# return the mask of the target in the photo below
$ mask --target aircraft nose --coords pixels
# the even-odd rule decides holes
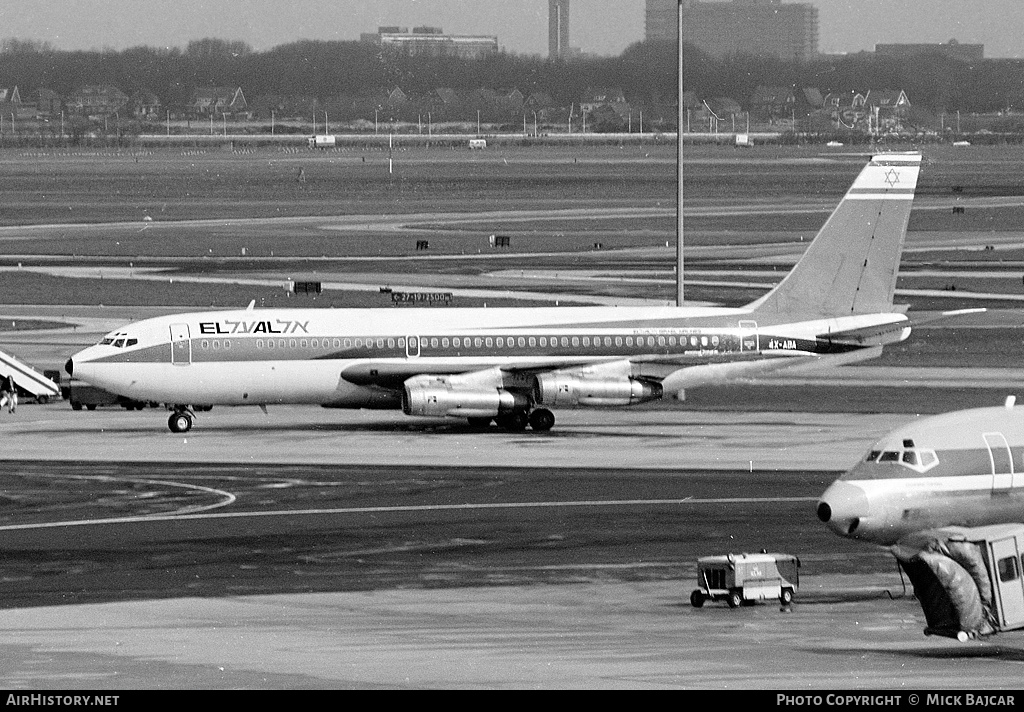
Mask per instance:
[[[817,512],[818,518],[837,534],[846,537],[853,536],[864,518],[868,517],[871,509],[865,492],[861,487],[842,481],[835,481],[825,492],[818,503]]]
[[[64,368],[68,375],[73,377],[74,373],[73,374],[74,368],[73,359],[69,358],[65,364]]]

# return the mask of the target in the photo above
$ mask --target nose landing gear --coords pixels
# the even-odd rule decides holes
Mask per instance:
[[[171,432],[176,433],[184,433],[189,431],[193,426],[195,414],[186,406],[175,406],[173,412],[168,421],[168,426]]]

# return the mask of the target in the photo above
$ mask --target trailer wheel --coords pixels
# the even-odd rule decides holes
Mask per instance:
[[[86,406],[87,410],[91,411],[95,411],[97,407],[97,404],[86,404]]]
[[[71,404],[71,408],[75,411],[81,411],[83,407],[82,402],[72,400],[70,404]]]
[[[705,602],[705,598],[701,590],[694,590],[691,594],[690,598],[690,602],[693,608],[701,608]]]
[[[780,595],[780,601],[782,605],[788,605],[792,603],[793,597],[793,590],[789,588],[783,588]]]
[[[730,607],[735,608],[739,607],[743,601],[742,597],[739,591],[731,591],[728,598],[728,603]]]

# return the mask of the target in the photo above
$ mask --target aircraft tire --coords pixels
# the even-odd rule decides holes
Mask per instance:
[[[528,423],[526,412],[517,410],[499,417],[496,421],[500,427],[511,432],[519,432],[525,430]]]
[[[168,425],[171,432],[178,433],[188,432],[192,428],[193,422],[192,417],[187,413],[182,412],[180,413],[173,413],[168,420]]]
[[[690,602],[693,608],[700,608],[704,605],[705,599],[702,590],[694,590],[691,594],[690,598]]]
[[[87,410],[92,411],[96,410],[97,406],[97,404],[88,404],[85,406]]]
[[[78,401],[71,401],[71,406],[72,410],[77,411],[81,411],[83,407],[82,403]]]
[[[739,591],[731,591],[728,598],[728,603],[731,608],[737,608],[742,604],[743,600],[741,595]]]
[[[530,413],[529,418],[529,423],[532,429],[539,432],[549,431],[553,426],[555,421],[554,414],[549,410],[545,408],[539,408]]]

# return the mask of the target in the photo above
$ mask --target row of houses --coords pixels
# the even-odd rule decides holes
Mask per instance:
[[[17,120],[46,119],[62,115],[94,118],[113,117],[153,120],[165,118],[167,112],[156,95],[145,90],[130,96],[113,85],[87,85],[63,96],[48,88],[40,88],[23,97],[17,87],[0,88],[0,116],[14,116]],[[198,88],[183,108],[176,109],[175,113],[199,117],[228,115],[241,117],[246,115],[248,107],[242,88],[220,87]]]
[[[0,89],[0,116],[11,115],[18,119],[50,118],[61,114],[94,118],[113,117],[144,120],[191,119],[273,120],[304,119],[344,122],[358,119],[386,121],[447,121],[476,119],[490,123],[518,120],[537,123],[589,121],[596,131],[602,124],[616,128],[641,119],[646,111],[648,126],[675,121],[675,105],[632,104],[620,88],[601,88],[588,91],[581,101],[564,106],[545,93],[537,92],[526,95],[517,89],[501,91],[487,88],[466,91],[439,87],[422,96],[411,96],[398,87],[361,96],[338,95],[325,101],[302,95],[262,95],[249,102],[241,87],[200,87],[183,106],[163,107],[155,95],[146,91],[130,96],[111,85],[86,86],[63,97],[48,89],[38,89],[24,99],[17,88]],[[876,90],[823,94],[816,88],[758,86],[745,105],[729,97],[702,98],[692,91],[681,95],[690,130],[705,126],[717,128],[718,122],[739,116],[763,124],[794,125],[809,118],[831,123],[834,128],[897,130],[906,122],[911,103],[903,90]]]

